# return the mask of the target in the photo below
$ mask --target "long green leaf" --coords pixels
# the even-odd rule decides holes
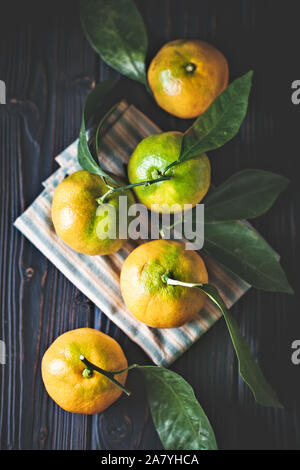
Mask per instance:
[[[194,123],[186,132],[183,137],[179,161],[185,161],[205,152],[215,149],[222,146],[236,135],[245,117],[247,111],[248,101],[251,85],[251,81],[253,72],[251,71],[232,82],[223,92],[220,96],[215,99],[206,112],[199,116]]]
[[[204,251],[224,266],[253,286],[260,289],[269,291],[278,292],[293,293],[285,274],[271,247],[267,244],[261,236],[247,226],[239,222],[220,222],[205,224],[205,234]]]
[[[86,124],[97,108],[104,97],[111,89],[115,85],[115,81],[110,80],[106,80],[96,85],[88,95],[84,107],[78,145],[78,162],[83,169],[107,179],[112,183],[118,186],[118,184],[109,174],[104,171],[96,161],[91,152],[88,143],[86,133]]]
[[[163,446],[167,450],[217,450],[217,446],[214,433],[209,421],[202,408],[196,398],[192,388],[181,376],[165,368],[152,366],[138,366],[145,378],[148,399],[153,421]]]
[[[86,125],[87,123],[101,103],[104,98],[116,84],[117,80],[106,79],[102,81],[95,85],[89,93],[86,98],[83,111],[83,117]]]
[[[117,107],[118,106],[118,102],[117,104],[113,105],[100,120],[96,129],[95,136],[95,152],[97,156],[99,153],[99,137],[102,127],[107,119],[113,112]]]
[[[203,286],[198,286],[220,309],[225,319],[232,341],[239,363],[239,371],[242,378],[252,391],[256,401],[263,406],[282,408],[282,406],[278,399],[276,394],[266,380],[260,367],[253,357],[249,346],[247,342],[240,332],[237,323],[226,307],[216,288],[211,285],[201,285]]]
[[[132,0],[80,0],[79,4],[80,10],[80,16],[83,29],[91,45],[106,63],[122,74],[147,85],[145,60],[147,49],[147,32],[141,15]]]
[[[205,222],[226,221],[253,218],[261,215],[267,211],[273,204],[280,193],[287,187],[289,180],[283,176],[262,170],[252,169],[241,171],[235,174],[218,187],[210,194],[205,199]]]

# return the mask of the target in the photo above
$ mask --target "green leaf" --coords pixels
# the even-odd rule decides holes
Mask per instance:
[[[181,151],[179,161],[185,161],[205,152],[221,147],[236,135],[246,115],[249,95],[251,86],[251,82],[253,71],[249,72],[232,82],[223,92],[219,97],[217,97],[207,110],[197,118],[193,125],[187,130],[183,137]]]
[[[132,0],[80,0],[79,4],[81,21],[83,29],[91,45],[106,63],[122,74],[147,85],[145,60],[147,49],[147,32],[141,15]]]
[[[95,85],[89,93],[86,98],[83,111],[83,117],[86,126],[87,123],[101,103],[104,98],[116,84],[117,80],[106,79],[102,81]]]
[[[260,367],[253,357],[249,346],[247,342],[240,332],[237,323],[234,318],[227,309],[226,306],[215,287],[207,284],[207,285],[198,286],[220,309],[225,319],[232,341],[239,363],[239,371],[242,378],[251,390],[255,398],[256,402],[264,406],[283,408],[278,399],[276,394],[266,380]]]
[[[287,187],[289,180],[283,176],[261,170],[253,169],[238,172],[232,176],[226,181],[215,189],[212,193],[207,196],[205,200],[205,222],[226,221],[253,218],[263,214],[271,207],[280,193]]]
[[[261,236],[247,226],[239,222],[221,222],[205,224],[205,234],[204,251],[228,269],[256,288],[269,291],[278,292],[293,293],[285,274],[271,247],[267,244]]]
[[[114,104],[101,119],[98,124],[96,130],[94,138],[94,142],[95,154],[97,157],[99,153],[99,137],[102,127],[107,119],[113,112],[117,107],[119,103]]]
[[[202,408],[196,398],[192,388],[181,376],[165,368],[153,366],[138,366],[143,374],[146,382],[147,394],[153,421],[163,446],[165,450],[217,450],[217,446],[214,433],[209,421]]]
[[[115,85],[115,81],[110,80],[106,80],[96,85],[92,90],[87,97],[84,107],[78,145],[78,161],[81,167],[86,170],[99,176],[104,179],[105,178],[115,185],[119,186],[117,182],[108,174],[104,171],[96,161],[91,152],[88,143],[86,135],[86,124],[104,97],[111,89]]]

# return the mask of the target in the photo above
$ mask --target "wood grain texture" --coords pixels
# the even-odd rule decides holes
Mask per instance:
[[[78,136],[82,106],[92,82],[119,75],[98,59],[81,32],[75,0],[62,2],[2,2],[0,18],[0,78],[7,84],[7,105],[0,105],[1,207],[0,243],[1,261],[1,324],[0,337],[7,345],[7,365],[0,365],[0,449],[160,449],[161,445],[153,427],[146,402],[145,391],[138,372],[132,372],[128,385],[134,392],[130,398],[123,397],[103,414],[90,417],[69,414],[58,408],[47,395],[41,381],[40,362],[44,351],[57,336],[67,330],[84,326],[93,326],[115,337],[122,345],[130,362],[150,363],[143,352],[134,344],[12,227],[13,221],[41,191],[41,183],[56,167],[54,156]],[[220,322],[171,367],[190,382],[213,424],[220,448],[229,449],[300,449],[300,391],[299,368],[291,364],[291,342],[300,337],[299,296],[297,289],[297,271],[299,259],[299,194],[296,168],[300,111],[290,100],[290,83],[299,77],[296,46],[299,41],[296,1],[280,2],[253,0],[158,0],[146,1],[138,0],[137,4],[145,19],[149,35],[149,60],[166,41],[182,37],[200,38],[218,46],[229,60],[231,80],[252,68],[255,74],[248,116],[239,135],[223,148],[211,153],[214,183],[218,184],[239,169],[258,168],[282,173],[291,179],[290,187],[267,215],[257,220],[254,224],[281,255],[283,264],[296,291],[296,296],[272,294],[251,289],[234,308],[233,312],[267,376],[285,405],[284,411],[258,407],[238,375],[237,365],[224,322]],[[185,130],[189,122],[174,118],[158,108],[141,85],[122,78],[109,99],[111,104],[124,97],[144,112],[164,130]]]

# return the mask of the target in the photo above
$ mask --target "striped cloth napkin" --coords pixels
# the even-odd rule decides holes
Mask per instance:
[[[123,261],[138,243],[131,240],[118,252],[108,256],[89,256],[78,253],[69,248],[57,237],[52,224],[50,212],[53,194],[58,184],[68,175],[80,169],[77,159],[77,149],[78,139],[55,158],[61,167],[43,183],[44,190],[23,214],[15,222],[15,226],[83,293],[93,302],[120,328],[148,354],[155,364],[162,366],[168,366],[182,354],[220,318],[221,314],[211,301],[207,300],[205,307],[194,320],[177,329],[156,329],[148,327],[133,317],[124,305],[119,286],[119,276]],[[101,141],[101,165],[116,175],[126,176],[126,165],[132,152],[140,141],[148,135],[161,132],[146,116],[133,106],[122,101],[107,121]],[[228,307],[232,305],[249,289],[249,285],[226,270],[210,258],[203,255],[209,275],[210,282],[216,286]]]

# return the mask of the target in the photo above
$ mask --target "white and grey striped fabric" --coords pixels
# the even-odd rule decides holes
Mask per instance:
[[[183,353],[220,318],[220,312],[208,299],[204,308],[194,320],[177,329],[154,329],[148,327],[133,317],[124,305],[119,286],[119,276],[122,264],[129,253],[133,250],[137,243],[130,240],[121,251],[109,256],[89,256],[78,253],[69,248],[57,237],[52,224],[50,213],[53,194],[58,184],[69,174],[80,169],[77,159],[77,140],[55,158],[61,167],[43,183],[44,190],[30,206],[15,222],[15,226],[83,293],[92,301],[121,329],[147,353],[156,365],[168,366]],[[160,132],[159,128],[155,125],[143,114],[133,106],[128,106],[126,102],[121,102],[109,119],[101,143],[101,165],[116,175],[124,175],[127,162],[136,145],[146,136]],[[250,286],[207,257],[203,256],[208,270],[210,282],[217,287],[228,307],[237,301]]]

